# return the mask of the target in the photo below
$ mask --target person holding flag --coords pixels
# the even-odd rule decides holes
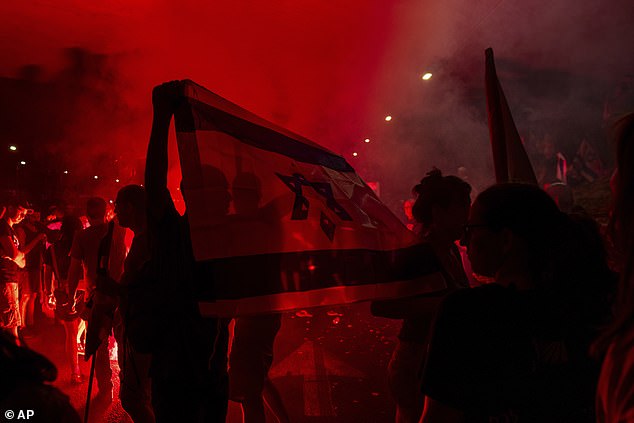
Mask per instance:
[[[147,266],[146,282],[153,293],[152,304],[147,307],[154,310],[153,319],[146,321],[147,327],[138,329],[147,336],[145,343],[152,355],[150,373],[152,381],[152,402],[157,423],[178,421],[219,423],[225,421],[228,402],[227,351],[228,347],[228,320],[201,317],[196,298],[197,285],[208,282],[197,279],[197,270],[191,246],[188,215],[179,216],[167,186],[168,160],[168,137],[170,122],[178,108],[182,87],[177,81],[155,87],[152,94],[153,110],[153,122],[146,158],[145,185],[147,196],[147,233],[151,259]],[[215,187],[208,212],[222,216],[228,212],[230,197],[227,180],[217,168],[208,167],[203,173],[204,184]]]

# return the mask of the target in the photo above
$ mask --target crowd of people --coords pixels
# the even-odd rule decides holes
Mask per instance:
[[[447,287],[444,291],[413,298],[399,298],[372,302],[373,315],[404,321],[386,375],[396,406],[396,422],[634,422],[634,199],[634,114],[629,114],[616,125],[617,171],[613,179],[614,203],[610,228],[616,267],[611,269],[599,226],[588,215],[566,213],[548,193],[538,186],[510,183],[493,185],[478,194],[472,204],[470,184],[456,176],[446,176],[435,168],[416,185],[412,212],[420,242],[428,244],[440,265]],[[229,398],[242,404],[245,423],[265,422],[265,404],[281,422],[291,421],[268,374],[281,319],[279,314],[236,318],[234,344],[229,355],[229,319],[201,316],[197,305],[204,271],[193,257],[187,213],[178,214],[167,186],[169,125],[179,105],[179,85],[168,82],[153,91],[153,122],[147,154],[144,186],[130,185],[120,190],[113,204],[118,226],[108,222],[106,200],[91,197],[86,206],[87,228],[72,214],[42,222],[28,204],[17,200],[4,203],[0,225],[0,323],[3,329],[0,350],[0,405],[22,404],[29,398],[39,398],[54,421],[78,422],[78,416],[61,393],[47,384],[57,376],[51,362],[26,347],[37,293],[56,303],[56,317],[64,324],[70,378],[75,384],[86,382],[78,364],[80,321],[87,320],[84,353],[93,357],[98,394],[93,401],[111,403],[113,392],[108,340],[112,332],[117,343],[121,404],[134,422],[225,422]],[[471,268],[466,272],[458,245],[465,247]],[[134,237],[127,247],[122,227],[130,230]],[[228,207],[229,198],[219,199],[216,205],[221,209]]]

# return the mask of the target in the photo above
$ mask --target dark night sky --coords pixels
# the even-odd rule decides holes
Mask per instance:
[[[491,176],[483,92],[484,48],[494,47],[498,71],[522,135],[537,138],[553,132],[564,150],[573,150],[578,138],[585,135],[604,145],[601,129],[604,99],[615,97],[619,84],[634,73],[634,58],[630,47],[634,34],[634,2],[590,0],[554,2],[543,0],[360,1],[337,2],[276,0],[227,2],[151,0],[94,2],[75,0],[38,0],[0,3],[0,77],[30,76],[29,84],[3,78],[0,126],[5,143],[24,142],[20,154],[54,169],[46,181],[55,185],[61,168],[69,166],[75,178],[64,182],[78,192],[106,187],[88,179],[96,170],[112,179],[120,175],[138,183],[150,122],[150,87],[167,80],[189,78],[268,119],[308,137],[345,156],[366,180],[378,180],[396,198],[404,198],[413,184],[434,164],[453,174],[459,165],[468,167],[475,183],[488,184]],[[5,172],[19,156],[3,149],[0,154]],[[421,81],[420,76],[428,69],[435,73],[431,81]],[[19,69],[30,63],[42,66],[27,72]],[[388,113],[395,117],[388,125],[383,119]]]

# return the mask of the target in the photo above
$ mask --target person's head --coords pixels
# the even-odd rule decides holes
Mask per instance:
[[[144,188],[138,185],[127,185],[118,192],[115,202],[114,212],[120,226],[134,230],[142,226],[146,215],[146,194]]]
[[[78,217],[72,216],[64,216],[62,219],[60,231],[60,239],[71,244],[75,234],[75,233],[83,228],[81,221]]]
[[[51,205],[48,210],[48,214],[47,215],[46,220],[51,221],[55,221],[60,220],[62,219],[64,215],[64,211],[60,206],[56,205]]]
[[[89,220],[92,224],[99,223],[103,223],[105,219],[106,215],[107,205],[106,201],[102,198],[98,197],[93,197],[88,199],[86,207],[86,215]]]
[[[250,214],[257,212],[261,196],[261,184],[259,179],[254,173],[242,172],[237,174],[232,183],[232,194],[235,210],[237,214]]]
[[[469,214],[471,186],[461,179],[455,176],[443,176],[440,170],[434,169],[428,173],[426,177],[422,179],[420,184],[416,185],[413,190],[417,194],[417,198],[412,208],[413,217],[423,225],[424,230],[433,232],[451,241],[460,239]]]
[[[231,201],[231,195],[228,190],[229,186],[227,179],[223,172],[219,169],[210,165],[203,165],[201,169],[199,181],[191,181],[187,185],[183,180],[181,183],[181,191],[186,202],[190,193],[199,190],[204,192],[205,200],[203,205],[205,214],[209,216],[224,216],[228,214],[229,208]]]
[[[6,204],[6,209],[4,217],[11,225],[20,223],[29,213],[33,213],[33,210],[29,208],[27,202],[16,199],[10,199]]]
[[[550,247],[554,247],[558,231],[564,218],[553,199],[545,192],[536,186],[524,184],[510,183],[494,185],[479,194],[471,208],[465,241],[470,261],[474,272],[487,277],[495,277],[503,270],[507,272],[521,272],[536,283],[550,260],[546,256]]]

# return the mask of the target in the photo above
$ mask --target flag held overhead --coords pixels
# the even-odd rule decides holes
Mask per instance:
[[[246,315],[420,294],[444,289],[445,285],[437,260],[428,246],[418,244],[417,239],[381,201],[343,158],[311,141],[265,120],[190,81],[183,81],[183,102],[174,116],[193,251],[200,277],[205,285],[201,290],[200,311],[206,315]]]

